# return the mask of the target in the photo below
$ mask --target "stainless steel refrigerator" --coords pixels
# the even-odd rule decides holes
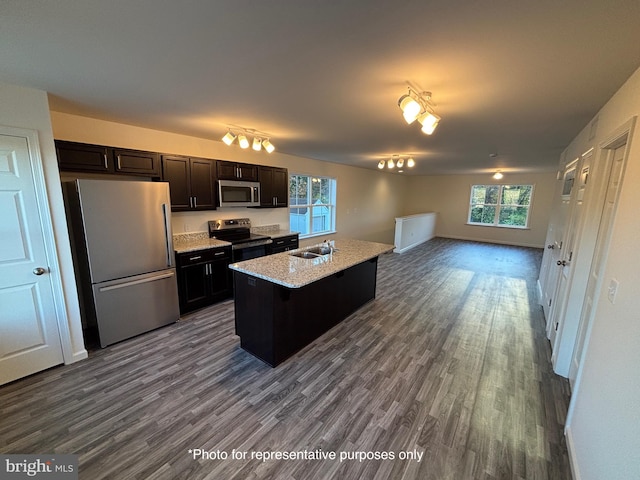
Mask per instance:
[[[72,247],[82,311],[86,327],[98,333],[99,344],[103,347],[176,321],[179,317],[177,285],[172,238],[170,198],[168,182],[159,182],[80,179],[63,184],[67,212],[72,233]]]

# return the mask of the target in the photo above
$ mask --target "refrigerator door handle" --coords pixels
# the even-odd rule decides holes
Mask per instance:
[[[173,246],[171,226],[171,217],[168,204],[164,203],[162,207],[164,218],[165,236],[166,246],[167,262],[167,266],[173,267]]]
[[[98,288],[100,292],[105,292],[118,289],[151,282],[164,279],[173,277],[175,274],[172,272],[151,276],[140,279],[124,282],[102,287]]]

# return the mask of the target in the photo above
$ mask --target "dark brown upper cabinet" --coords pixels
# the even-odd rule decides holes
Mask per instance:
[[[58,161],[60,170],[67,171],[113,173],[159,178],[161,173],[160,164],[160,155],[157,153],[73,142],[55,140]]]
[[[161,173],[160,160],[160,156],[158,153],[132,150],[118,149],[113,149],[114,166],[116,173],[122,173],[155,177],[160,177]]]
[[[287,169],[278,167],[260,166],[259,169],[260,195],[260,206],[265,208],[288,207],[288,193],[289,188],[288,181],[288,173]]]
[[[229,180],[258,181],[258,166],[256,165],[225,161],[217,160],[217,179]]]
[[[112,173],[115,171],[113,167],[113,163],[109,147],[64,141],[56,140],[55,143],[58,162],[60,170],[69,171],[99,172],[106,173]]]
[[[215,185],[216,179],[215,160],[169,155],[162,155],[162,178],[169,183],[171,199],[172,211],[207,210],[216,210],[216,198]]]

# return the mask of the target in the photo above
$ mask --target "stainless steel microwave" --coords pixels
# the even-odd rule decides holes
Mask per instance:
[[[260,184],[256,182],[229,180],[218,180],[219,207],[252,207],[260,205]]]

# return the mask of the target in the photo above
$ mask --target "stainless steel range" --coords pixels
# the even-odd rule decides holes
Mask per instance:
[[[209,233],[210,237],[229,242],[232,244],[232,262],[237,262],[266,255],[268,246],[272,241],[269,236],[250,233],[251,224],[250,219],[246,218],[238,218],[240,219],[213,220],[208,222]]]

